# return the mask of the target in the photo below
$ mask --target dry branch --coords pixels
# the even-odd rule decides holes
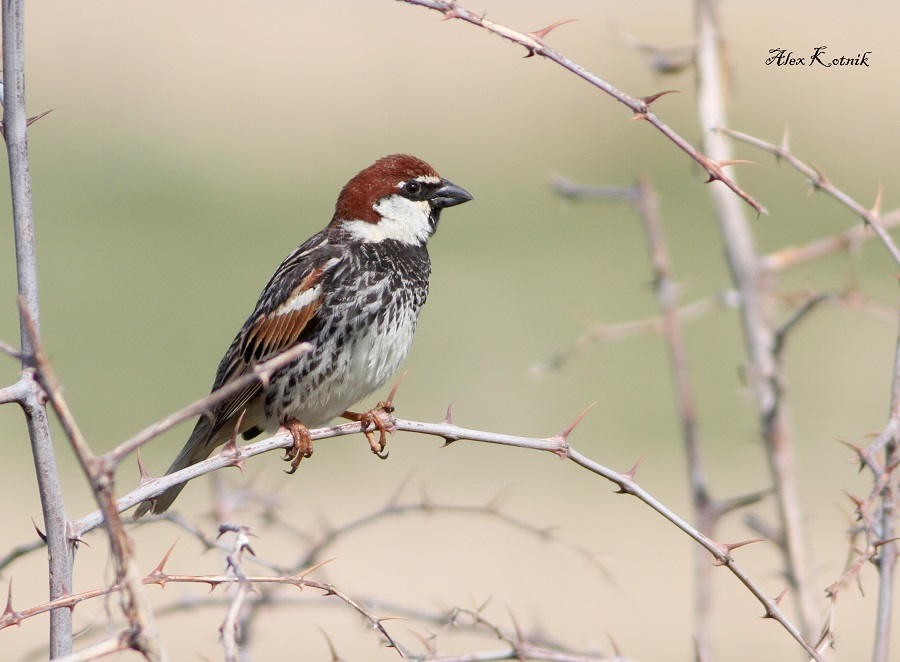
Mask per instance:
[[[116,574],[116,580],[122,582],[124,588],[121,609],[129,624],[128,646],[141,652],[149,662],[163,662],[168,659],[156,629],[152,608],[143,592],[134,562],[134,554],[131,541],[115,508],[113,467],[94,455],[81,432],[65,399],[59,382],[44,353],[34,325],[23,300],[21,314],[25,324],[33,354],[30,358],[33,362],[36,377],[53,406],[91,488],[102,513],[108,536],[111,555]]]
[[[548,452],[573,461],[580,466],[613,482],[618,488],[619,493],[632,495],[661,515],[707,550],[713,557],[714,564],[727,567],[764,606],[766,616],[779,622],[813,659],[821,660],[818,654],[781,610],[776,600],[771,598],[744,572],[731,555],[731,551],[746,543],[720,543],[709,538],[641,487],[634,479],[637,466],[623,473],[612,470],[582,455],[569,445],[568,438],[583,413],[573,423],[557,434],[544,438],[524,437],[463,428],[449,422],[429,423],[412,421],[390,417],[389,423],[392,430],[413,432],[443,438],[445,446],[458,441],[467,440]],[[186,469],[158,479],[146,481],[136,489],[118,500],[117,508],[120,513],[178,483],[225,467],[243,463],[249,458],[265,452],[292,447],[293,439],[288,431],[282,431],[272,437],[243,446],[237,446]],[[374,424],[354,422],[332,427],[310,430],[313,441],[376,430]],[[79,537],[103,522],[100,513],[94,512],[73,522],[72,527]]]
[[[806,163],[795,156],[788,147],[787,133],[783,136],[782,145],[777,145],[764,141],[744,133],[732,130],[720,125],[714,128],[719,133],[756,147],[772,154],[780,161],[784,161],[808,178],[809,185],[815,190],[821,190],[860,217],[866,225],[872,229],[893,258],[896,264],[900,266],[900,250],[888,233],[880,213],[881,199],[880,189],[871,208],[866,208],[840,189],[834,186],[821,169]],[[899,222],[896,217],[900,210],[895,210],[888,215],[891,226]]]
[[[2,96],[3,110],[2,133],[7,148],[15,241],[18,293],[34,325],[34,336],[39,336],[39,306],[34,224],[27,132],[29,121],[26,114],[25,83],[24,0],[10,0],[2,3]],[[48,546],[49,592],[51,600],[71,592],[74,547],[67,535],[67,517],[49,427],[45,403],[26,363],[34,348],[24,318],[20,316],[21,353],[4,344],[3,351],[19,357],[22,362],[22,373],[16,385],[0,392],[0,403],[16,401],[22,406],[29,433]],[[72,620],[69,610],[59,609],[50,614],[49,652],[51,657],[60,657],[71,652]]]
[[[550,31],[569,21],[558,21],[540,30],[529,32],[514,30],[464,8],[458,2],[441,0],[400,0],[407,3],[438,11],[447,19],[458,19],[500,36],[525,48],[529,57],[539,55],[557,64],[606,93],[630,109],[633,114],[632,119],[645,120],[699,164],[708,175],[708,182],[719,181],[761,214],[768,214],[766,208],[740,187],[724,173],[723,167],[737,162],[730,160],[717,160],[702,153],[678,134],[657,115],[651,111],[651,104],[670,91],[665,91],[643,97],[636,97],[618,89],[605,80],[587,70],[547,45],[544,38]]]
[[[811,566],[805,533],[787,404],[784,397],[784,379],[776,351],[776,340],[769,306],[771,284],[764,279],[753,235],[744,209],[720,189],[712,187],[709,191],[724,242],[726,255],[733,282],[740,295],[740,313],[750,381],[757,410],[761,436],[765,443],[779,517],[785,570],[793,598],[797,601],[801,631],[810,634],[818,613],[810,572]],[[713,129],[726,124],[723,52],[723,44],[713,0],[698,0],[696,15],[697,46],[698,108],[701,127],[705,135],[705,149],[715,160],[728,161],[732,159],[731,148],[724,135]]]

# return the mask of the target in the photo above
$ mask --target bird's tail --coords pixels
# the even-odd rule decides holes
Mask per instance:
[[[190,437],[181,451],[167,471],[166,476],[186,468],[207,458],[213,449],[225,442],[231,434],[223,434],[222,428],[211,435],[209,429],[210,425],[207,417],[201,417],[197,423]],[[148,512],[159,514],[166,511],[172,504],[187,483],[182,482],[166,490],[154,499],[142,502],[135,511],[133,516],[136,521]]]

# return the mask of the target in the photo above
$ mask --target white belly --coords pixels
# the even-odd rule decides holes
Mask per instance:
[[[289,403],[280,413],[295,418],[308,428],[321,427],[384,385],[397,370],[405,359],[411,347],[416,327],[417,312],[409,308],[397,310],[397,320],[379,325],[374,322],[358,332],[339,350],[334,339],[327,340],[324,346],[313,351],[321,354],[324,366],[333,360],[333,369],[323,371],[320,383],[316,386],[302,389],[303,393]],[[281,421],[269,419],[269,427],[277,428]],[[375,402],[363,406],[367,409],[375,406]]]

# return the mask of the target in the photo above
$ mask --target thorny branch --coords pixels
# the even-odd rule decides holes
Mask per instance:
[[[650,334],[662,335],[665,329],[663,321],[658,316],[643,319],[633,320],[616,323],[594,323],[568,347],[558,352],[530,369],[533,375],[540,376],[563,367],[569,361],[594,343],[617,340]],[[682,325],[702,318],[719,309],[730,307],[735,307],[737,299],[733,291],[728,291],[716,296],[704,298],[682,306],[673,312]]]
[[[890,622],[893,604],[893,585],[897,554],[895,535],[895,515],[898,497],[895,481],[890,480],[898,463],[898,436],[900,428],[900,345],[898,343],[889,421],[874,443],[865,449],[856,449],[862,466],[868,467],[874,478],[873,487],[865,500],[851,495],[862,526],[855,532],[865,534],[866,547],[827,591],[831,601],[830,611],[817,642],[818,650],[833,643],[833,623],[838,592],[847,582],[856,577],[866,562],[873,561],[879,569],[879,591],[873,654],[872,660],[883,661],[889,659],[890,641]],[[862,219],[862,224],[837,235],[818,240],[804,246],[783,249],[762,258],[759,265],[771,273],[812,260],[837,250],[851,248],[874,232],[896,263],[900,266],[900,250],[887,230],[900,225],[900,209],[881,215],[881,187],[871,208],[865,207],[833,184],[822,170],[801,160],[790,149],[786,130],[779,145],[719,125],[718,132],[774,155],[779,162],[783,161],[805,176],[813,190],[823,191]],[[796,318],[824,299],[820,296],[810,298],[805,306],[797,310]],[[883,450],[883,460],[876,459]],[[776,353],[780,346],[776,341]]]
[[[786,576],[797,604],[801,632],[811,633],[818,613],[810,575],[812,566],[807,545],[787,402],[784,396],[784,374],[776,352],[776,339],[769,305],[771,284],[764,279],[755,240],[743,207],[719,188],[711,187],[709,192],[724,244],[727,261],[733,282],[740,295],[740,317],[751,385],[777,506]],[[715,159],[726,161],[731,159],[731,146],[722,134],[712,129],[726,124],[724,52],[715,2],[711,0],[698,0],[696,7],[697,56],[696,60],[698,113],[706,151]]]
[[[143,585],[157,585],[163,588],[169,583],[209,585],[210,593],[220,586],[249,587],[240,599],[249,606],[264,605],[274,607],[297,604],[297,599],[276,595],[253,595],[264,587],[295,586],[301,591],[309,587],[321,591],[322,597],[333,596],[360,614],[390,647],[394,648],[405,658],[422,662],[469,662],[475,660],[544,660],[559,662],[626,662],[626,658],[617,652],[615,656],[573,653],[557,643],[540,636],[526,636],[516,624],[514,632],[510,632],[489,620],[483,613],[487,602],[476,608],[455,607],[444,613],[427,613],[400,606],[387,608],[397,616],[377,617],[369,601],[352,599],[332,584],[306,579],[308,575],[322,567],[322,562],[291,576],[252,576],[231,567],[239,544],[237,540],[232,549],[227,573],[219,575],[178,575],[166,573],[163,569],[171,553],[171,548],[156,569],[142,579]],[[483,632],[510,645],[508,649],[487,651],[482,653],[442,654],[437,652],[436,642],[440,635],[452,631],[468,631]],[[410,647],[403,644],[385,628],[384,622],[393,618],[410,619],[439,626],[440,630],[421,640],[428,652],[424,655],[414,653]],[[128,632],[123,630],[66,658],[66,662],[92,660],[100,656],[128,649],[127,640]],[[9,600],[6,611],[0,617],[0,630],[46,612],[52,606],[48,604],[20,611],[14,611]],[[54,603],[56,607],[62,606],[74,607],[83,602],[120,591],[120,584],[81,592]],[[213,598],[209,595],[203,602],[233,607],[239,602],[234,598]],[[230,651],[241,643],[235,638],[223,631],[223,646]],[[245,526],[226,525],[226,529],[235,532],[246,541],[249,530]],[[197,604],[178,602],[163,611],[179,611]],[[237,624],[229,613],[225,622],[229,627]],[[332,643],[328,640],[335,660],[339,659]],[[234,641],[224,641],[227,636]]]
[[[229,500],[215,494],[213,508],[218,510],[225,502],[227,509],[237,511],[245,507],[251,499],[262,507],[261,517],[268,527],[294,534],[303,550],[299,560],[287,565],[256,556],[249,557],[249,561],[283,576],[292,576],[302,569],[321,566],[325,558],[324,554],[333,544],[364,528],[383,522],[388,518],[418,513],[429,517],[444,514],[463,514],[488,516],[502,524],[530,535],[543,543],[551,543],[576,554],[609,579],[609,573],[598,561],[595,554],[556,535],[552,528],[539,527],[505,513],[500,508],[501,494],[484,506],[440,503],[432,501],[425,495],[418,501],[400,502],[403,484],[382,507],[344,523],[333,525],[323,523],[324,529],[318,533],[311,532],[308,527],[297,527],[292,517],[283,515],[271,493],[261,493],[252,486],[237,490]],[[283,602],[273,584],[254,585],[257,595],[246,604],[239,624],[245,633],[241,638],[241,645],[247,647],[251,622],[262,615],[264,611]],[[225,546],[208,536],[203,529],[171,510],[139,521],[141,526],[161,520],[176,524],[200,541],[205,547],[226,550]],[[389,608],[392,613],[421,622],[444,625],[441,617],[396,605]],[[528,643],[565,656],[557,659],[569,659],[558,642],[538,642],[530,638]],[[385,601],[381,599],[369,599],[360,602],[367,605],[378,604],[384,609]],[[403,646],[399,647],[406,657],[418,658]],[[220,522],[227,513],[217,512],[215,516]]]
[[[524,47],[528,53],[527,57],[538,55],[552,61],[616,99],[632,111],[632,119],[645,120],[698,163],[707,173],[709,182],[719,180],[760,214],[768,214],[766,208],[735,183],[724,171],[724,167],[737,162],[729,160],[716,160],[699,151],[667,125],[661,118],[651,111],[651,104],[671,90],[644,97],[635,97],[620,90],[548,46],[545,41],[546,34],[568,21],[559,21],[540,30],[525,32],[514,30],[464,8],[458,2],[447,0],[401,0],[407,3],[438,11],[447,19],[458,19],[481,28]]]
[[[501,508],[501,494],[483,506],[434,502],[426,494],[419,500],[400,502],[402,487],[380,508],[339,525],[327,525],[320,533],[313,533],[307,528],[298,528],[291,519],[281,515],[271,494],[262,494],[251,485],[236,490],[231,498],[238,503],[235,511],[244,507],[253,500],[261,502],[263,520],[269,525],[295,535],[305,547],[298,561],[288,564],[278,563],[254,556],[249,560],[254,564],[281,574],[294,574],[301,569],[320,564],[325,552],[340,539],[351,533],[379,523],[390,517],[404,516],[417,513],[430,516],[438,514],[457,514],[480,515],[495,518],[499,523],[531,535],[546,543],[550,543],[575,554],[605,576],[610,577],[607,569],[599,562],[595,553],[583,547],[571,543],[556,534],[552,527],[540,527],[506,513]],[[217,549],[227,553],[231,548],[215,537],[208,535],[202,527],[184,517],[175,508],[161,514],[144,517],[137,524],[142,527],[155,522],[166,521],[181,529],[201,544],[205,550]],[[0,571],[18,559],[44,546],[44,541],[37,540],[17,547],[0,559]],[[221,497],[215,499],[217,507]]]
[[[451,423],[449,412],[447,419],[441,423],[428,423],[405,420],[390,416],[386,422],[392,430],[413,432],[442,438],[446,445],[462,440],[469,440],[527,449],[547,451],[565,459],[571,460],[580,466],[607,479],[617,485],[619,493],[632,495],[657,512],[697,542],[713,556],[715,565],[726,566],[764,606],[766,616],[779,622],[814,660],[822,659],[780,609],[777,599],[770,598],[743,570],[731,555],[731,550],[754,541],[731,543],[719,543],[709,538],[646,491],[634,480],[637,464],[629,471],[621,473],[605,467],[582,455],[569,445],[568,436],[586,412],[579,415],[573,423],[557,434],[544,438],[534,438],[502,434],[459,427]],[[144,481],[141,486],[118,500],[117,509],[121,512],[185,480],[229,466],[241,465],[249,458],[268,451],[287,448],[293,444],[293,439],[286,430],[271,437],[243,446],[234,446],[186,469],[161,478]],[[311,438],[315,441],[378,429],[372,424],[352,422],[334,427],[310,430]],[[73,522],[71,527],[80,536],[99,525],[103,521],[98,511]]]
[[[760,258],[760,268],[769,273],[775,274],[797,266],[811,262],[825,256],[841,251],[853,251],[865,241],[873,236],[867,224],[861,224],[848,229],[843,232],[821,238],[799,246],[791,246],[779,249]],[[890,230],[900,227],[900,208],[879,218],[879,226],[885,230]]]
[[[773,277],[792,269],[840,251],[851,251],[874,237],[867,225],[862,224],[833,235],[828,235],[805,244],[778,249],[759,258],[761,278]],[[596,322],[589,325],[586,331],[569,346],[532,367],[531,373],[538,376],[561,368],[573,358],[595,343],[613,341],[652,334],[662,336],[665,328],[661,316],[613,323]],[[832,294],[803,291],[799,309],[792,313],[792,319],[803,317],[810,306],[825,302],[837,302],[848,308],[865,312],[879,319],[894,322],[895,309],[869,300],[852,287],[843,292]],[[558,175],[550,183],[557,194],[572,200],[597,200],[634,202],[636,188],[613,185],[580,184]],[[696,321],[719,309],[738,309],[740,305],[740,293],[732,289],[682,305],[675,312],[681,324]],[[880,226],[887,230],[900,227],[900,208],[880,217]],[[790,306],[796,305],[797,296],[789,293],[772,293],[778,300]],[[792,324],[783,324],[778,332],[782,340]]]
[[[575,199],[622,200],[634,205],[641,218],[654,273],[653,279],[662,315],[660,320],[648,320],[630,324],[636,330],[645,326],[664,336],[668,347],[681,421],[695,516],[698,528],[708,535],[713,535],[720,518],[735,509],[758,502],[764,495],[756,494],[725,501],[716,501],[710,496],[702,465],[697,436],[696,408],[687,373],[687,356],[681,328],[682,324],[690,319],[686,313],[689,308],[698,315],[708,312],[709,306],[699,307],[709,299],[678,309],[677,289],[671,277],[671,267],[655,194],[647,178],[642,176],[637,184],[630,186],[581,185],[559,178],[554,181],[554,186],[561,195]],[[710,569],[703,554],[698,554],[695,560],[695,572],[696,578],[694,640],[698,659],[711,658],[711,619],[713,611]],[[597,335],[596,326],[587,337]]]
[[[428,654],[422,656],[412,654],[409,650],[403,649],[404,656],[415,662],[471,662],[501,660],[537,660],[553,662],[627,662],[626,658],[617,653],[612,657],[605,655],[589,655],[563,651],[556,648],[534,643],[526,637],[516,623],[513,632],[508,631],[485,617],[482,612],[483,606],[478,609],[456,607],[452,610],[442,630],[482,630],[507,644],[508,648],[503,650],[487,651],[483,653],[445,654],[438,654],[433,642],[440,632],[434,634],[425,642],[429,649]]]
[[[5,0],[2,5],[2,93],[3,117],[0,129],[7,148],[15,245],[18,294],[34,326],[34,336],[39,337],[40,321],[34,223],[27,129],[30,122],[26,114],[25,79],[24,0]],[[48,547],[49,591],[51,599],[64,595],[71,590],[74,559],[74,547],[66,532],[67,519],[44,399],[25,361],[32,353],[31,335],[26,328],[25,318],[20,315],[21,353],[5,344],[0,349],[22,361],[22,371],[18,383],[8,388],[0,389],[0,403],[17,402],[22,408],[29,434]],[[69,610],[59,609],[50,614],[49,651],[50,657],[59,657],[71,652],[72,618]]]
[[[330,584],[306,579],[307,575],[321,567],[324,563],[319,563],[290,576],[249,575],[243,571],[243,555],[245,551],[253,552],[249,545],[249,530],[246,526],[224,525],[219,531],[236,533],[236,539],[227,558],[226,573],[218,575],[182,575],[165,573],[164,568],[172,552],[171,548],[152,572],[138,580],[142,586],[157,585],[163,588],[169,583],[206,584],[213,590],[219,586],[236,585],[239,592],[231,598],[232,610],[227,614],[221,630],[227,657],[234,648],[236,613],[249,596],[249,592],[255,585],[272,584],[291,585],[300,589],[311,588],[322,591],[325,596],[335,596],[361,614],[385,639],[392,648],[398,646],[383,624],[384,619],[374,615],[361,604]],[[12,591],[11,587],[5,611],[0,616],[0,630],[53,609],[62,608],[72,608],[87,600],[128,590],[121,582],[108,586],[65,596],[39,606],[19,611],[12,609]]]
[[[23,301],[21,312],[33,351],[33,360],[36,377],[53,406],[93,492],[103,517],[108,536],[111,556],[115,567],[116,581],[121,582],[124,588],[121,609],[130,624],[128,646],[141,653],[151,662],[168,660],[157,633],[152,609],[141,587],[134,560],[133,548],[129,537],[115,508],[112,468],[94,455],[81,432],[63,396],[59,382],[44,353],[33,322]]]
[[[699,448],[696,405],[688,374],[686,349],[677,307],[677,291],[671,276],[670,260],[659,213],[657,199],[648,179],[643,176],[635,187],[634,203],[641,217],[651,262],[654,272],[654,282],[662,318],[664,334],[668,348],[682,429],[682,434],[687,460],[695,520],[699,529],[713,537],[721,513],[711,499]],[[698,659],[709,659],[711,655],[711,620],[713,612],[712,585],[712,574],[698,548],[695,555],[696,587],[694,597],[695,620],[694,625],[694,645]]]
[[[866,468],[873,474],[873,486],[865,499],[847,493],[853,503],[861,525],[852,530],[851,545],[853,550],[853,539],[860,534],[865,537],[865,548],[849,565],[846,571],[827,590],[831,600],[830,613],[820,636],[820,644],[830,644],[833,640],[833,623],[838,593],[845,584],[858,576],[863,566],[870,561],[876,565],[879,573],[878,596],[872,661],[887,662],[890,658],[890,644],[891,624],[894,605],[894,586],[898,552],[896,521],[898,501],[897,469],[900,464],[900,325],[897,336],[888,422],[872,444],[866,448],[853,447],[860,462],[860,469]]]
[[[809,185],[815,190],[823,191],[860,217],[866,226],[872,229],[898,265],[900,265],[900,250],[887,232],[888,227],[894,227],[899,221],[900,210],[894,210],[885,218],[881,218],[881,193],[880,188],[872,207],[867,209],[847,194],[833,185],[821,170],[800,160],[789,149],[787,132],[785,132],[781,145],[776,145],[743,133],[719,126],[717,131],[734,139],[756,147],[774,155],[779,161],[783,161],[808,178]]]
[[[249,372],[229,382],[221,388],[151,425],[120,444],[105,455],[106,461],[115,466],[131,453],[144,444],[186,420],[198,415],[206,415],[213,405],[239,392],[256,381],[266,384],[272,375],[278,370],[312,349],[310,343],[300,343],[293,347],[265,362],[258,364]]]
[[[668,519],[712,553],[717,564],[725,565],[753,592],[766,608],[766,616],[778,620],[814,659],[820,659],[796,629],[784,618],[778,607],[778,599],[769,599],[746,578],[729,553],[743,543],[719,544],[694,530],[638,486],[634,479],[635,468],[622,474],[607,469],[582,456],[569,446],[567,439],[571,427],[558,435],[542,440],[461,429],[448,421],[441,424],[428,424],[392,419],[395,428],[440,436],[448,443],[464,439],[551,451],[613,481],[622,493],[632,494]],[[668,128],[649,108],[660,95],[639,99],[621,92],[546,46],[543,39],[558,23],[533,33],[520,33],[473,15],[453,2],[431,2],[427,0],[403,0],[410,3],[442,11],[447,18],[458,18],[523,45],[531,55],[538,54],[557,63],[606,92],[630,108],[637,118],[648,121],[705,168],[711,180],[718,179],[760,212],[765,210],[721,171],[727,160],[714,161],[697,151]],[[23,357],[34,359],[37,375],[54,405],[96,491],[98,500],[108,522],[111,516],[117,527],[122,527],[112,508],[111,468],[148,439],[181,420],[209,406],[212,400],[205,399],[178,413],[154,429],[148,429],[106,456],[94,457],[81,436],[61,395],[58,382],[39,348],[36,308],[28,334],[36,347],[29,352],[23,339]],[[882,568],[882,581],[891,577],[896,552],[892,539],[885,534],[893,531],[893,512],[896,496],[889,478],[897,463],[897,401],[893,400],[890,422],[877,442],[860,454],[867,466],[880,468],[873,495],[858,506],[872,552],[866,559],[877,559]],[[900,254],[884,230],[885,219],[879,218],[878,202],[872,210],[857,211],[875,231],[900,265]],[[224,466],[239,464],[245,458],[269,450],[258,443],[239,448],[229,448],[225,454],[209,460],[224,459]],[[133,577],[120,567],[119,572],[125,583],[103,591],[127,589],[130,596],[126,611],[130,617],[141,610],[133,605],[134,595]],[[129,556],[128,539],[111,530],[110,537],[114,558],[120,562]],[[0,390],[0,402],[26,402],[27,390],[21,383]],[[127,647],[138,647],[152,658],[155,653],[128,641],[111,639],[98,645],[97,651],[109,652]],[[522,638],[504,634],[494,625],[499,637],[511,643],[510,660],[527,654]],[[359,432],[362,426],[358,422],[327,429],[316,438],[326,438]],[[239,561],[230,565],[236,577],[228,576],[228,582],[277,582],[285,578],[252,578],[239,571]],[[0,628],[25,613],[12,611],[11,604],[0,618]],[[143,485],[141,489],[154,494],[164,489],[163,478]],[[866,510],[878,495],[883,498],[881,512],[871,516]],[[182,580],[177,576],[167,575],[160,570],[154,581],[142,583],[162,583]],[[77,601],[65,604],[58,600],[44,605],[44,610],[73,606]],[[829,182],[823,176],[813,180],[815,188],[828,190]],[[885,460],[880,464],[873,459],[875,453],[885,450]],[[832,189],[831,194],[852,209],[839,191]],[[187,580],[214,584],[208,577],[193,577]],[[234,601],[236,612],[247,597],[246,593]],[[168,479],[174,483],[194,476],[175,475]],[[91,525],[81,522],[81,533],[99,524],[99,520]],[[282,438],[273,448],[283,448],[291,442]],[[596,659],[576,656],[556,657],[546,659]],[[227,629],[234,631],[236,619],[226,620]],[[28,297],[23,308],[23,320],[28,320]],[[138,490],[116,503],[116,508],[122,509],[122,502]],[[887,549],[894,550],[889,564],[887,560]],[[214,470],[210,465],[195,475]],[[133,498],[132,506],[146,496]],[[372,622],[381,629],[380,619]],[[23,372],[23,381],[32,373]],[[883,570],[886,564],[891,566],[891,571]],[[450,659],[443,656],[428,659]],[[251,453],[249,448],[261,447]],[[238,555],[245,549],[242,543]],[[228,583],[223,579],[214,583]]]

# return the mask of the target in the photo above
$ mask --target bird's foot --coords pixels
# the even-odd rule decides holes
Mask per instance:
[[[384,450],[387,442],[387,433],[393,433],[392,414],[394,410],[391,397],[387,400],[379,402],[373,409],[363,413],[345,411],[341,416],[346,419],[362,423],[362,428],[373,453],[381,459],[386,459],[389,453]],[[378,432],[377,440],[374,430],[368,430],[369,426],[374,426]]]
[[[291,474],[295,473],[300,462],[305,458],[311,457],[313,453],[313,448],[311,436],[308,428],[294,418],[289,418],[282,422],[282,426],[288,430],[293,438],[293,446],[285,450],[284,460],[289,461],[291,466],[290,470],[285,470],[286,473]]]

